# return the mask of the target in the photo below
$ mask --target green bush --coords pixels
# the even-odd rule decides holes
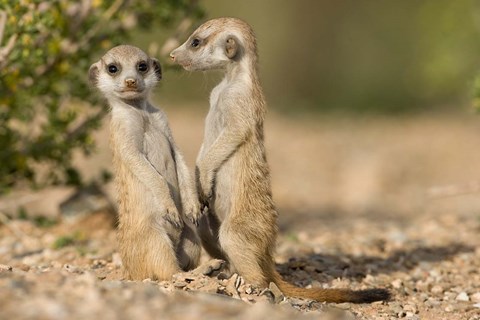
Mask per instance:
[[[199,17],[202,12],[193,0],[117,0],[113,1],[97,0],[52,0],[48,1],[30,0],[0,0],[0,194],[21,183],[27,182],[35,187],[50,184],[82,184],[81,178],[71,163],[73,151],[79,149],[88,154],[93,150],[94,144],[91,134],[107,111],[97,100],[88,85],[87,70],[99,53],[128,40],[130,32],[139,28],[148,29],[157,26],[170,26],[186,16]],[[37,172],[46,172],[42,177]]]

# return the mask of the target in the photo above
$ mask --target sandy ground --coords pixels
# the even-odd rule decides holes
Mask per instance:
[[[206,277],[194,274],[182,274],[167,282],[130,282],[122,280],[121,262],[115,249],[114,210],[108,205],[115,195],[111,185],[100,186],[106,196],[97,193],[81,198],[73,205],[58,206],[76,191],[66,188],[49,189],[38,193],[19,191],[0,200],[1,223],[0,234],[0,319],[82,319],[89,317],[112,319],[142,318],[195,319],[252,319],[301,317],[323,319],[480,319],[480,196],[477,189],[480,178],[480,119],[476,116],[445,115],[379,119],[289,118],[270,113],[266,126],[268,158],[272,171],[274,196],[280,215],[281,234],[277,249],[277,267],[284,277],[300,286],[366,288],[387,286],[393,293],[392,301],[367,305],[325,304],[284,297],[273,288],[262,291],[243,282],[241,278]],[[191,167],[202,138],[204,109],[197,112],[168,109],[172,130]],[[87,160],[78,157],[77,162],[88,177],[94,177],[101,168],[111,168],[106,128],[97,133],[99,153]],[[28,217],[18,218],[19,205],[24,207]],[[50,218],[34,218],[40,215]]]

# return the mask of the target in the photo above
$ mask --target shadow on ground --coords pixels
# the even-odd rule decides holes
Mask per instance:
[[[369,275],[389,274],[397,271],[406,272],[413,269],[421,263],[435,263],[451,259],[457,255],[464,253],[470,253],[475,251],[474,247],[460,243],[453,243],[443,246],[422,246],[408,250],[398,250],[394,251],[385,258],[374,256],[355,256],[348,254],[340,254],[336,255],[326,254],[313,254],[302,257],[293,257],[286,263],[276,265],[278,270],[283,276],[293,275],[301,270],[307,272],[302,275],[308,275],[312,278],[318,278],[318,275],[336,278],[343,278],[360,280]],[[301,278],[301,275],[295,275],[296,278]]]

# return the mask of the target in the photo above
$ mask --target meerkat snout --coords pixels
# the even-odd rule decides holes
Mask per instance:
[[[128,88],[136,88],[137,86],[137,80],[132,78],[129,78],[125,79],[125,82]]]

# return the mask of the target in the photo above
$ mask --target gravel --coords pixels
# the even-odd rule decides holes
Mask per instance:
[[[468,152],[469,161],[478,167],[480,157],[467,141],[472,141],[470,130],[478,132],[476,124],[463,123],[457,126],[454,118],[439,124],[429,122],[390,124],[356,126],[351,134],[345,136],[345,126],[320,129],[308,123],[301,127],[289,122],[292,136],[285,136],[284,120],[274,120],[267,131],[270,135],[270,148],[277,150],[281,142],[286,150],[304,150],[315,145],[314,141],[327,138],[340,144],[331,146],[332,154],[322,153],[310,158],[307,167],[297,156],[270,152],[274,182],[274,194],[280,214],[280,234],[277,247],[277,269],[285,279],[299,286],[312,287],[364,289],[375,287],[389,288],[394,296],[391,301],[360,305],[352,304],[327,304],[284,296],[277,286],[272,284],[267,288],[256,288],[237,275],[229,277],[222,273],[214,277],[191,273],[176,274],[171,281],[159,282],[148,280],[134,282],[124,280],[121,260],[116,250],[115,219],[109,200],[95,194],[101,205],[81,205],[84,198],[72,197],[71,190],[65,193],[78,203],[68,207],[68,216],[43,210],[37,204],[36,209],[55,220],[50,224],[41,223],[34,216],[18,218],[15,213],[3,214],[0,226],[0,319],[80,319],[91,318],[114,319],[195,319],[199,318],[226,319],[455,319],[480,320],[480,203],[478,194],[461,196],[456,198],[428,200],[419,192],[404,193],[398,198],[392,192],[391,185],[393,178],[402,190],[418,190],[418,181],[427,185],[442,175],[434,170],[443,154],[435,146],[446,146],[453,133],[460,143],[454,144],[456,159],[445,158],[445,167],[437,171],[452,176],[468,169],[460,150]],[[397,171],[418,176],[419,181],[381,173],[379,182],[386,190],[373,188],[374,195],[347,200],[328,193],[320,193],[331,200],[323,202],[310,186],[326,184],[313,171],[329,172],[333,155],[338,163],[348,163],[349,159],[365,160],[356,146],[368,141],[373,154],[388,145],[403,150],[412,157],[411,161],[394,152],[380,162],[373,162],[390,170],[389,163],[395,163]],[[413,139],[437,127],[437,141],[431,144]],[[291,164],[297,169],[309,168],[303,172],[297,170],[289,181],[282,181]],[[384,128],[398,127],[398,133],[376,134],[379,127]],[[308,197],[299,194],[301,188],[294,184],[301,179]],[[295,137],[297,132],[312,132],[302,140]],[[179,136],[179,141],[196,141],[193,136]],[[427,144],[432,157],[421,157]],[[350,181],[346,184],[361,186],[361,181]],[[372,202],[362,202],[357,199],[379,199]],[[332,190],[349,190],[332,185]],[[343,206],[331,206],[336,200]],[[186,148],[186,155],[195,153]],[[177,124],[175,114],[170,119]],[[180,121],[188,123],[188,116]],[[90,213],[84,208],[95,208]]]

